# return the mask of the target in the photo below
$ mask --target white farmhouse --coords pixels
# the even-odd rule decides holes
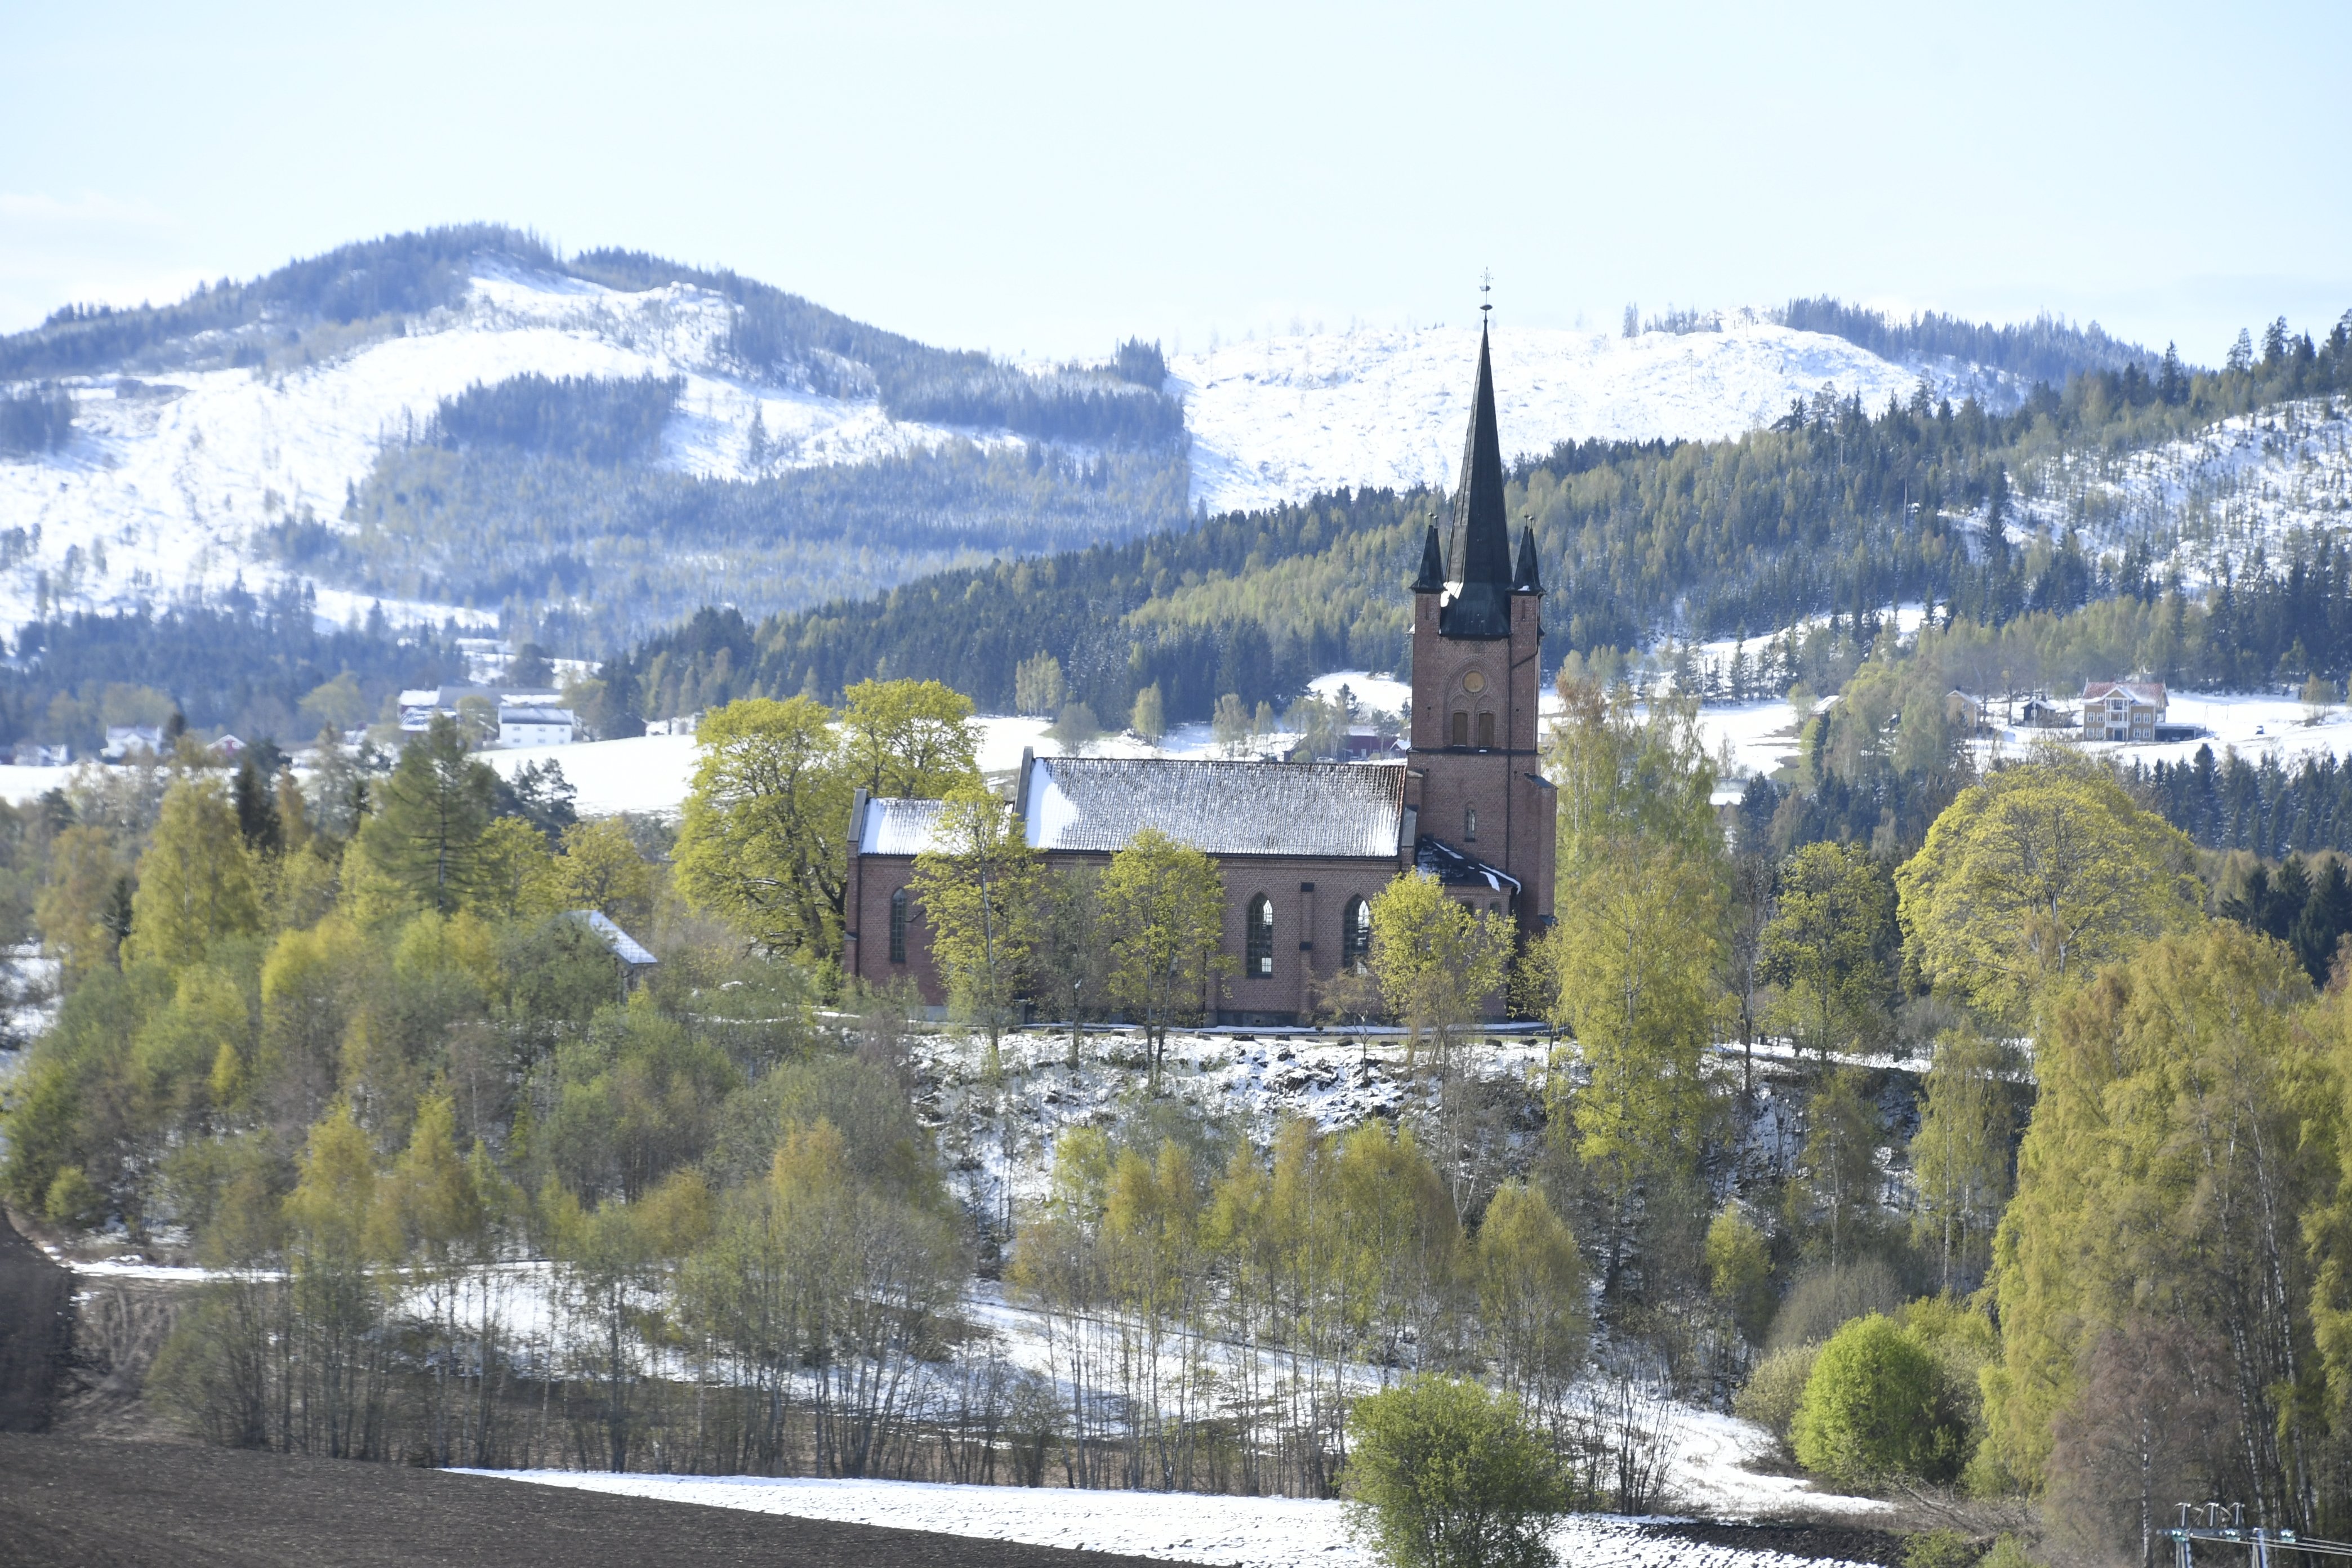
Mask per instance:
[[[579,726],[574,711],[567,709],[538,706],[501,706],[499,714],[499,745],[505,747],[572,744]]]

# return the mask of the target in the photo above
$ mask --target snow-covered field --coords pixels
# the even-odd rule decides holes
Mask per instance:
[[[2317,724],[2306,722],[2306,711],[2296,698],[2282,693],[2175,692],[2169,693],[2168,723],[2198,725],[2203,733],[2186,741],[2154,743],[2088,743],[2082,749],[2125,765],[2190,763],[2200,747],[2210,746],[2217,759],[2232,750],[2250,763],[2271,757],[2287,769],[2298,768],[2306,757],[2352,757],[2352,709],[2336,706]],[[1798,744],[1794,711],[1785,700],[1710,704],[1701,709],[1697,721],[1710,749],[1730,756],[1734,777],[1770,773],[1794,757]],[[1972,743],[1979,766],[2003,758],[2017,759],[2048,739],[2070,740],[2072,731],[2041,731],[2021,726],[2000,726]]]
[[[1272,1568],[1307,1563],[1368,1568],[1378,1561],[1349,1531],[1344,1503],[1310,1500],[827,1479],[667,1476],[538,1470],[468,1472],[527,1482],[811,1519],[854,1522],[1241,1568]],[[1587,1515],[1564,1520],[1551,1539],[1561,1562],[1583,1568],[1794,1568],[1800,1563],[1834,1561],[1703,1544],[1647,1532],[1634,1521]]]
[[[690,788],[698,753],[698,742],[691,735],[661,735],[554,746],[520,747],[483,752],[480,758],[509,779],[526,763],[553,761],[575,790],[574,806],[583,817],[630,812],[670,816],[679,811]]]
[[[1473,387],[1478,329],[1436,327],[1270,336],[1175,359],[1171,380],[1185,395],[1192,444],[1192,495],[1213,511],[1268,506],[1344,486],[1397,488],[1454,483]],[[1646,332],[1635,337],[1573,330],[1496,328],[1492,341],[1504,458],[1547,454],[1557,442],[1586,438],[1731,437],[1769,423],[1827,386],[1878,410],[1890,395],[1906,399],[1921,380],[1955,394],[1986,381],[1977,367],[1897,365],[1841,338],[1733,319],[1719,331]]]

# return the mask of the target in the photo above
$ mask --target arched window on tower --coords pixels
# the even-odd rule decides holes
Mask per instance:
[[[1477,837],[1478,819],[1475,806],[1465,806],[1465,813],[1464,837],[1466,841],[1475,841]]]
[[[1495,715],[1489,711],[1481,711],[1477,717],[1477,745],[1482,749],[1492,749],[1495,745]]]
[[[1469,743],[1469,716],[1466,710],[1457,710],[1452,713],[1450,743],[1456,747],[1466,747]]]
[[[1271,977],[1274,972],[1274,911],[1270,898],[1258,894],[1247,906],[1245,924],[1245,975],[1256,978]]]
[[[1360,897],[1349,900],[1344,909],[1341,939],[1341,972],[1360,974],[1368,973],[1372,934],[1372,922],[1369,901]]]
[[[907,933],[909,899],[908,889],[902,887],[893,891],[890,900],[888,931],[889,962],[902,964],[907,962]]]

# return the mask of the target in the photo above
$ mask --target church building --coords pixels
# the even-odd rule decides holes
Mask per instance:
[[[1013,787],[1028,843],[1054,868],[1104,864],[1140,829],[1154,828],[1213,858],[1226,888],[1225,952],[1233,963],[1203,1005],[1220,1023],[1271,1025],[1296,1021],[1313,1008],[1316,984],[1368,961],[1370,901],[1394,877],[1418,868],[1476,910],[1514,920],[1527,938],[1551,923],[1555,841],[1555,792],[1541,775],[1538,750],[1542,593],[1531,529],[1510,549],[1488,342],[1482,330],[1475,394],[1447,538],[1432,523],[1414,583],[1410,745],[1403,762],[1330,763],[1024,756]],[[878,984],[910,976],[929,1005],[946,1000],[910,884],[916,856],[930,847],[941,804],[858,794],[849,826],[844,963],[847,975]]]

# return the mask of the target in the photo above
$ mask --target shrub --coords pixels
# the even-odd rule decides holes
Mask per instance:
[[[1903,1568],[1976,1568],[1984,1553],[1984,1548],[1976,1541],[1959,1531],[1948,1528],[1909,1535],[1904,1544]]]
[[[1846,1323],[1872,1313],[1893,1314],[1901,1309],[1908,1295],[1892,1268],[1880,1258],[1865,1257],[1843,1268],[1815,1268],[1800,1275],[1773,1320],[1766,1348],[1776,1351],[1791,1345],[1823,1342]]]
[[[2022,1543],[2013,1535],[2004,1534],[1997,1538],[1991,1549],[1980,1562],[1979,1568],[2041,1568],[2041,1564],[2027,1552]]]
[[[1528,1429],[1516,1402],[1465,1380],[1425,1377],[1359,1401],[1349,1415],[1352,1452],[1345,1476],[1353,1526],[1393,1568],[1537,1568],[1553,1562],[1545,1539],[1550,1521],[1570,1504],[1565,1483],[1552,1458]]]
[[[1772,1352],[1759,1363],[1733,1402],[1736,1414],[1767,1427],[1783,1441],[1787,1442],[1820,1350],[1819,1344],[1796,1344]]]
[[[1791,1431],[1796,1457],[1806,1468],[1844,1483],[1901,1476],[1944,1483],[1957,1476],[1964,1457],[1965,1426],[1955,1413],[1947,1382],[1936,1359],[1885,1316],[1874,1313],[1847,1323],[1822,1347],[1808,1379]]]
[[[80,1166],[69,1165],[60,1168],[47,1187],[43,1207],[44,1217],[53,1225],[79,1230],[95,1229],[105,1221],[107,1207],[105,1194],[99,1190]]]

